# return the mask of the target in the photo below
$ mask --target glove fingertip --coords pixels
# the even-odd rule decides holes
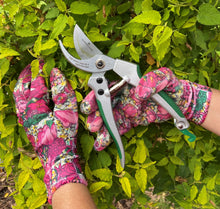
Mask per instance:
[[[101,126],[103,127],[99,130],[101,131],[98,131],[96,141],[95,139],[94,148],[97,152],[98,151],[104,150],[112,141],[112,139],[110,135],[105,126]]]
[[[82,113],[86,114],[90,114],[96,111],[97,109],[98,111],[98,106],[96,101],[96,97],[94,91],[91,91],[84,99],[81,103],[80,105],[80,109]]]

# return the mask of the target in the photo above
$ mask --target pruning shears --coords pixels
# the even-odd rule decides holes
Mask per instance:
[[[59,43],[61,50],[66,58],[71,64],[77,68],[87,72],[92,73],[89,79],[88,84],[89,87],[94,90],[96,98],[100,113],[105,125],[114,141],[116,145],[120,159],[121,165],[124,169],[125,160],[125,156],[123,144],[114,119],[111,102],[111,91],[108,86],[108,82],[105,76],[105,72],[112,70],[122,78],[115,88],[119,88],[126,83],[128,83],[134,86],[138,85],[139,81],[142,76],[139,69],[139,66],[136,64],[118,59],[114,59],[110,57],[103,54],[88,38],[83,32],[78,25],[75,25],[73,36],[74,43],[76,51],[81,59],[78,59],[74,57],[67,51],[63,45],[61,40],[59,40]],[[169,112],[174,119],[174,123],[177,128],[186,135],[189,136],[189,140],[190,142],[194,141],[196,137],[186,129],[190,126],[189,123],[178,107],[175,103],[164,91],[160,91],[160,92],[152,95],[151,98]]]

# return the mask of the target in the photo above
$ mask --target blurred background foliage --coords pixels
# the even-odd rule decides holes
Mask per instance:
[[[14,102],[12,93],[19,74],[26,65],[31,63],[33,75],[36,76],[38,72],[38,60],[44,59],[45,64],[43,69],[46,81],[49,87],[48,78],[53,67],[59,67],[69,80],[76,93],[79,104],[90,90],[87,85],[89,74],[75,68],[67,63],[58,46],[58,39],[62,40],[64,45],[73,56],[78,56],[74,48],[73,37],[73,26],[77,23],[90,39],[104,53],[114,58],[119,58],[139,64],[143,74],[160,67],[165,66],[173,70],[179,79],[185,79],[215,88],[220,90],[220,2],[216,0],[133,0],[129,1],[117,0],[85,0],[81,1],[63,0],[0,0],[0,157],[3,161],[3,166],[9,176],[14,178],[15,184],[13,195],[16,203],[15,209],[26,208],[31,209],[45,207],[50,208],[46,201],[46,191],[43,181],[44,171],[26,136],[24,130],[17,122]],[[172,207],[188,209],[195,208],[220,208],[220,138],[198,126],[191,124],[191,130],[197,135],[197,140],[191,143],[175,128],[172,121],[161,124],[152,124],[147,127],[138,127],[130,131],[122,137],[126,156],[126,165],[124,171],[120,166],[116,148],[114,144],[108,147],[105,151],[97,152],[93,150],[94,134],[89,133],[85,124],[86,116],[80,113],[80,126],[78,136],[78,143],[82,166],[89,184],[89,188],[99,209],[114,208],[113,202],[118,200],[132,198],[133,202],[132,208],[168,208]],[[166,193],[166,201],[162,203],[150,201],[145,191],[154,186],[154,194]],[[109,79],[115,79],[115,75],[109,74]]]

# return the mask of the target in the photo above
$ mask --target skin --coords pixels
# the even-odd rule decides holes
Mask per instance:
[[[70,183],[62,186],[55,192],[53,196],[52,203],[53,209],[64,209],[62,208],[69,209],[96,209],[95,203],[93,201],[90,194],[88,189],[85,185],[77,183]],[[213,93],[211,101],[209,108],[208,114],[204,122],[201,126],[210,131],[220,136],[220,110],[219,106],[220,102],[220,91],[218,90],[212,89]]]
[[[201,126],[210,131],[220,136],[220,110],[219,106],[220,102],[220,91],[218,90],[212,89],[213,94],[212,97],[208,112],[207,116],[204,122]]]
[[[52,198],[52,205],[53,209],[97,209],[94,202],[93,202],[92,198],[88,189],[84,184],[76,183],[69,183],[62,186],[56,191],[55,192]]]

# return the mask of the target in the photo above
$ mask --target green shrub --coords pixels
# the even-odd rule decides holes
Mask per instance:
[[[63,41],[64,45],[73,56],[77,56],[72,37],[74,26],[77,23],[100,50],[112,57],[139,63],[143,74],[159,67],[166,66],[173,70],[179,79],[187,79],[219,89],[220,71],[220,13],[218,9],[220,5],[219,0],[133,0],[129,1],[115,0],[85,0],[81,1],[59,0],[6,0],[0,2],[0,126],[0,156],[8,176],[13,176],[15,183],[15,191],[13,195],[16,202],[15,208],[38,208],[46,203],[46,192],[43,181],[44,171],[30,144],[22,127],[18,125],[12,93],[19,74],[26,65],[31,63],[34,76],[38,71],[38,59],[45,59],[45,64],[43,69],[47,83],[49,74],[53,67],[59,67],[68,78],[76,92],[78,103],[90,91],[87,85],[89,74],[75,68],[67,63],[59,48],[58,43],[60,37]],[[121,169],[115,145],[109,146],[105,151],[97,152],[93,150],[94,134],[89,133],[85,124],[86,116],[80,113],[80,125],[78,137],[78,142],[84,172],[89,183],[89,188],[99,209],[113,208],[112,201],[129,198],[135,198],[132,208],[145,208],[149,200],[144,191],[153,186],[156,194],[167,192],[167,206],[171,203],[175,204],[175,208],[220,208],[220,138],[198,126],[191,124],[191,129],[197,136],[196,142],[190,143],[174,126],[172,121],[161,124],[152,124],[147,127],[138,127],[130,131],[122,137],[126,156],[126,165],[124,170]],[[111,79],[116,78],[110,74]]]

